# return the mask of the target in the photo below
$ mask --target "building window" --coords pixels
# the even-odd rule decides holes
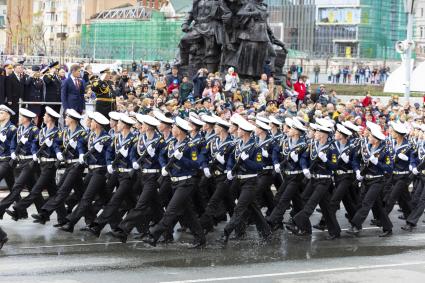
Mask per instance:
[[[421,17],[425,16],[424,15],[424,8],[421,8]]]
[[[423,31],[424,33],[423,27],[420,27],[419,29],[420,33],[419,31],[420,34],[420,38],[423,38]]]

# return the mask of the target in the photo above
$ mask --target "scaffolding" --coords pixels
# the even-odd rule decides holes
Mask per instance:
[[[176,57],[177,47],[182,34],[181,29],[182,20],[174,19],[166,19],[162,13],[157,11],[151,10],[146,18],[146,11],[142,13],[142,19],[115,19],[111,13],[112,19],[105,18],[105,14],[101,19],[92,20],[90,24],[82,27],[82,48],[86,54],[82,57],[89,57],[95,59],[143,60],[148,61],[170,61]]]

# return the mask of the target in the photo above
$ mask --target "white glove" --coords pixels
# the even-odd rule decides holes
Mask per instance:
[[[53,140],[49,138],[47,139],[46,139],[44,143],[45,143],[47,147],[51,147],[53,143]]]
[[[290,155],[291,159],[295,162],[298,162],[299,159],[298,154],[294,153],[296,152],[291,152]]]
[[[122,147],[119,151],[121,155],[125,158],[128,156],[128,149],[127,149],[124,147]]]
[[[15,152],[12,152],[11,155],[11,159],[16,160],[16,156]]]
[[[75,149],[77,145],[77,141],[73,139],[72,138],[69,142],[69,145],[74,149]]]
[[[61,152],[58,152],[56,155],[57,159],[60,161],[62,161],[63,160],[63,156]]]
[[[151,145],[150,144],[147,148],[147,153],[152,157],[156,156],[155,155],[155,148]]]
[[[249,154],[248,154],[244,151],[243,151],[240,156],[240,157],[243,161],[249,158]]]
[[[3,142],[6,140],[7,136],[2,133],[1,135],[0,133],[0,141]]]
[[[38,162],[38,159],[36,154],[34,154],[33,153],[32,158],[34,162]]]
[[[280,164],[275,164],[274,167],[275,172],[277,173],[281,173],[281,171]]]
[[[183,152],[179,151],[181,150],[176,150],[173,155],[177,160],[180,160],[183,156]]]
[[[139,170],[140,169],[140,165],[136,162],[133,162],[132,166],[134,170]]]
[[[266,158],[270,157],[269,156],[269,154],[267,150],[263,148],[262,151],[262,156]]]
[[[398,156],[398,158],[404,161],[408,161],[408,157],[403,153],[399,153]]]
[[[419,172],[416,167],[412,169],[412,173],[415,175],[419,174]]]
[[[80,164],[84,164],[85,163],[84,158],[84,154],[80,154],[79,157],[79,162]]]
[[[357,170],[356,173],[356,178],[358,181],[362,181],[363,180],[363,176],[361,176],[360,171],[361,170]]]
[[[20,141],[22,144],[26,144],[26,143],[28,140],[28,138],[26,137],[22,137],[20,140]]]
[[[303,173],[306,178],[309,179],[311,178],[311,174],[309,170],[310,169],[305,168],[307,169],[303,169]]]
[[[165,177],[165,176],[169,176],[167,175],[169,174],[165,168],[164,166],[161,170],[161,175]]]
[[[346,163],[350,162],[349,161],[349,157],[346,153],[342,153],[340,157],[341,157],[342,160]]]
[[[203,169],[204,174],[206,178],[210,178],[212,176],[208,167],[207,167]]]
[[[112,165],[108,165],[107,168],[107,170],[109,174],[113,174],[114,170],[113,172],[113,168]]]
[[[103,149],[103,144],[100,143],[96,143],[94,146],[95,150],[99,153],[101,153]]]
[[[323,162],[327,162],[328,160],[326,154],[322,152],[319,152],[318,156]]]
[[[220,154],[217,154],[216,157],[217,161],[223,165],[225,164],[225,162],[224,155]]]
[[[371,156],[369,159],[369,161],[373,163],[375,165],[379,164],[378,163],[378,158],[374,156]]]
[[[227,179],[229,180],[233,180],[234,176],[233,176],[231,171],[227,172]]]

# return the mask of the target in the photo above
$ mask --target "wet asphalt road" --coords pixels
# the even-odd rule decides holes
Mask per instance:
[[[271,241],[266,245],[259,242],[255,227],[250,227],[247,240],[239,242],[230,242],[225,249],[214,241],[220,236],[222,224],[215,232],[207,235],[208,245],[204,250],[188,250],[187,245],[192,239],[188,233],[174,233],[178,240],[174,243],[153,248],[140,241],[129,239],[128,244],[122,244],[106,234],[106,228],[99,239],[78,230],[82,225],[81,221],[73,234],[66,233],[53,228],[54,220],[44,226],[34,223],[29,219],[15,223],[6,214],[0,225],[8,232],[10,240],[0,252],[0,282],[53,282],[57,283],[96,282],[123,282],[127,283],[140,282],[404,282],[425,282],[425,224],[420,221],[421,225],[413,234],[399,230],[404,221],[397,219],[398,213],[393,210],[392,217],[395,228],[393,237],[384,239],[376,237],[381,229],[369,226],[369,218],[360,237],[352,238],[343,232],[342,238],[334,241],[325,241],[326,233],[316,230],[311,237],[296,237],[285,231],[276,231]],[[342,209],[338,214],[342,228],[349,228]],[[312,223],[316,223],[321,214],[315,213],[312,218]]]

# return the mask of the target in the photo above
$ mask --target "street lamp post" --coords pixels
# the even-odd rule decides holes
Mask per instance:
[[[405,83],[404,96],[407,102],[410,98],[411,70],[412,72],[412,50],[414,45],[413,40],[413,16],[414,10],[415,0],[405,0],[405,11],[407,14],[407,36],[406,40],[405,61]]]

